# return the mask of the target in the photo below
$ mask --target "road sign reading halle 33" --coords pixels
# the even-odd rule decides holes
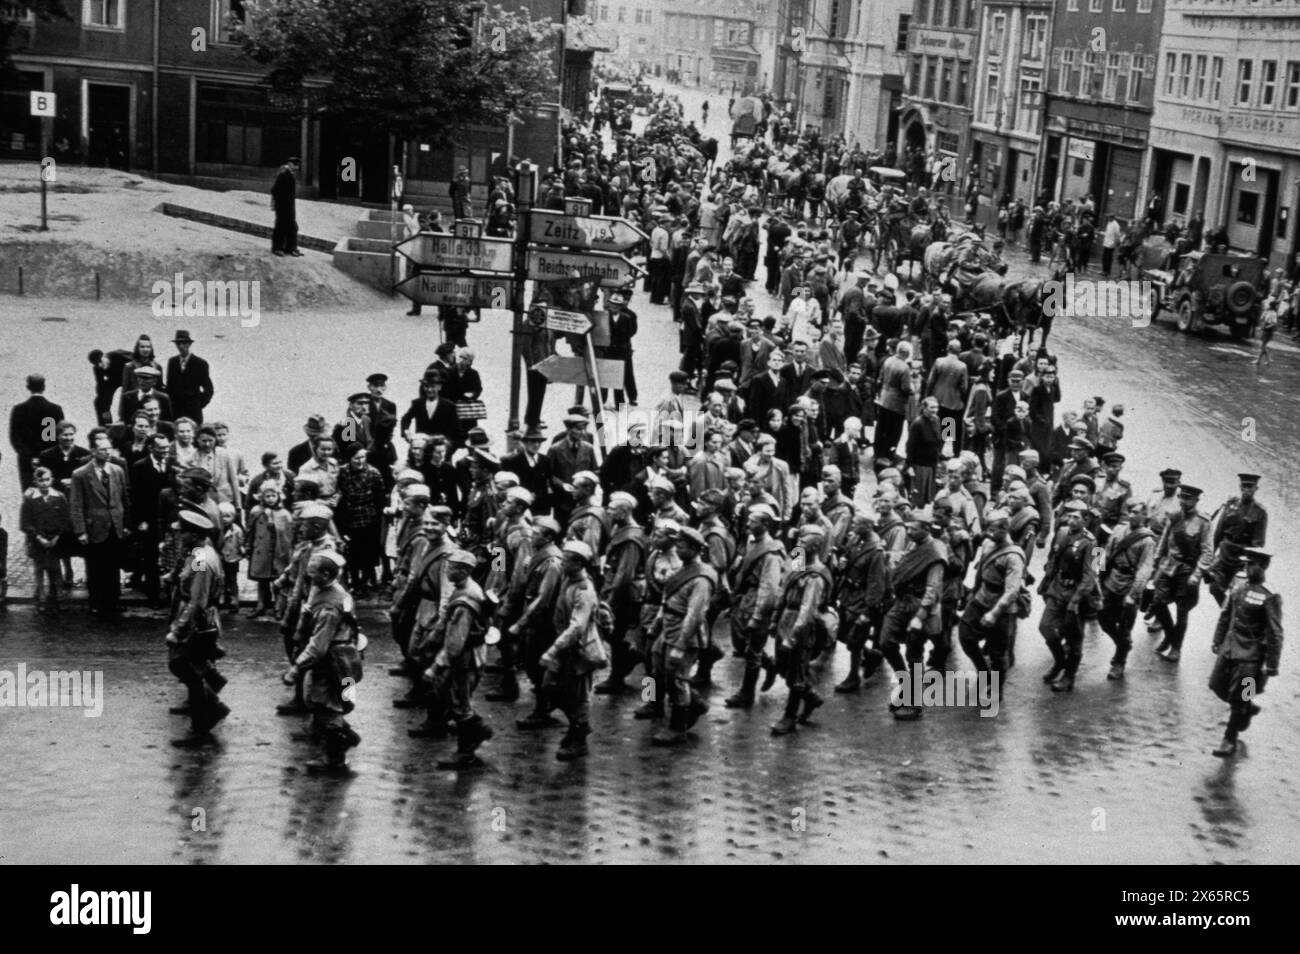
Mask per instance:
[[[513,246],[511,240],[498,238],[467,238],[438,233],[421,232],[398,244],[397,251],[419,266],[507,273],[513,270]]]

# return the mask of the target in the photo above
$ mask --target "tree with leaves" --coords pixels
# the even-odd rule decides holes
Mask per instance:
[[[234,27],[245,54],[270,69],[265,80],[277,98],[296,103],[299,114],[321,112],[395,135],[400,141],[417,140],[444,146],[456,139],[457,129],[471,124],[504,125],[553,96],[558,25],[501,9],[458,0],[263,0],[262,5],[246,1],[244,22]]]

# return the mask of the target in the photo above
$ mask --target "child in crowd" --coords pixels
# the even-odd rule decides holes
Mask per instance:
[[[224,502],[219,505],[222,525],[219,550],[223,565],[224,577],[224,592],[222,602],[223,609],[232,612],[238,612],[238,572],[244,549],[244,531],[236,521],[236,511],[233,504]]]
[[[60,584],[61,539],[72,530],[68,499],[53,487],[53,475],[50,469],[38,466],[33,473],[33,486],[24,493],[20,511],[20,529],[27,539],[27,554],[31,560],[36,579],[35,601],[37,612],[47,615],[58,613],[58,595]],[[0,555],[0,571],[4,561]]]
[[[273,611],[273,598],[271,584],[288,566],[294,545],[292,517],[282,505],[280,488],[270,483],[265,483],[259,488],[258,501],[250,511],[248,532],[245,547],[245,555],[249,558],[248,578],[257,583],[258,596],[251,618],[257,618]]]

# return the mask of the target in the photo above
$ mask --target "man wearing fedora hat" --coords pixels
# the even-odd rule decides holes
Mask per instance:
[[[286,467],[290,473],[297,474],[303,465],[313,458],[316,440],[327,432],[327,422],[323,415],[314,414],[309,416],[302,429],[307,439],[292,447],[286,455]]]
[[[607,302],[610,344],[603,349],[607,358],[623,361],[624,389],[614,389],[614,404],[619,407],[624,403],[625,391],[628,402],[633,406],[637,405],[638,390],[635,379],[633,356],[633,340],[638,330],[638,318],[635,312],[627,307],[628,297],[625,291],[616,288],[609,294]],[[602,403],[608,404],[608,389],[602,389]]]
[[[191,353],[193,339],[187,330],[178,330],[172,339],[179,353],[168,360],[165,390],[171,401],[171,410],[177,419],[187,416],[201,426],[203,422],[203,411],[211,401],[215,391],[208,363],[205,359]]]
[[[439,367],[428,368],[420,382],[421,396],[414,399],[400,420],[399,429],[405,435],[420,433],[444,436],[452,446],[453,450],[462,444],[464,436],[455,405],[451,400],[442,397],[442,392],[448,374]]]

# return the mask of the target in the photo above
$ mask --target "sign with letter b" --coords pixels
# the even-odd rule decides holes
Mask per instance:
[[[38,91],[30,91],[30,114],[33,116],[56,117],[56,94],[52,92]]]

